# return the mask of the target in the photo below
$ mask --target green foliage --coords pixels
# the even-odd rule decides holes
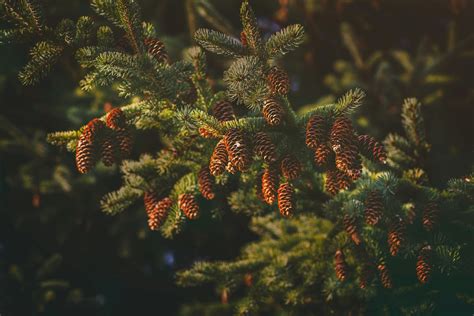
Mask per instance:
[[[406,99],[402,106],[402,120],[405,136],[390,134],[385,141],[388,157],[386,166],[375,166],[364,159],[361,178],[331,198],[323,185],[328,179],[327,170],[335,171],[335,166],[314,166],[312,151],[305,146],[305,128],[311,116],[319,114],[328,126],[325,132],[329,138],[333,119],[353,116],[366,96],[362,89],[353,88],[354,77],[364,84],[364,70],[374,70],[375,85],[396,94],[400,93],[390,75],[392,66],[375,54],[364,60],[360,54],[354,31],[348,23],[341,27],[343,42],[354,60],[355,66],[344,63],[335,65],[342,78],[329,78],[326,82],[334,93],[342,96],[323,103],[317,102],[297,112],[288,96],[270,92],[268,73],[277,60],[302,44],[305,38],[302,25],[290,25],[264,40],[255,15],[248,1],[243,1],[240,12],[246,43],[218,31],[198,29],[193,37],[203,49],[232,59],[217,85],[207,80],[207,64],[204,51],[197,46],[185,50],[184,59],[169,63],[160,61],[144,40],[156,37],[154,26],[142,20],[138,3],[131,0],[92,0],[93,11],[108,21],[103,23],[91,17],[80,17],[76,22],[65,18],[53,27],[48,27],[39,7],[28,1],[13,2],[4,0],[0,4],[14,27],[0,32],[2,42],[35,37],[30,59],[19,76],[25,85],[35,84],[68,52],[73,51],[85,74],[79,85],[87,92],[109,89],[125,100],[121,106],[127,127],[137,138],[145,131],[155,131],[160,148],[153,154],[145,153],[120,162],[123,185],[102,198],[101,209],[112,216],[129,210],[148,193],[153,192],[159,199],[170,198],[172,203],[159,230],[165,238],[173,238],[189,222],[178,202],[183,193],[194,195],[200,208],[211,209],[214,215],[228,209],[252,217],[250,227],[258,239],[243,247],[238,259],[225,261],[201,261],[177,274],[177,283],[182,286],[193,286],[211,282],[226,301],[230,297],[232,310],[238,315],[287,313],[298,315],[387,313],[413,315],[425,313],[446,314],[446,304],[436,304],[441,295],[454,304],[463,304],[459,296],[471,301],[469,264],[472,260],[472,245],[468,242],[472,228],[472,178],[451,180],[446,190],[430,184],[426,168],[426,160],[430,147],[421,112],[421,103],[415,98]],[[242,173],[231,171],[211,178],[219,198],[209,202],[199,198],[201,184],[198,174],[207,167],[216,144],[234,131],[242,132],[247,139],[234,145],[252,160]],[[279,183],[290,183],[295,190],[295,215],[287,220],[276,215],[276,207],[267,205],[259,198],[262,168],[279,168],[282,158],[291,154],[301,163],[301,176],[287,180],[284,174],[277,176]],[[389,53],[403,71],[406,85],[428,81],[432,84],[447,81],[433,75],[438,65],[427,60],[416,62],[408,54],[398,51]],[[265,132],[273,142],[278,161],[270,164],[253,154],[251,146],[257,132]],[[416,264],[421,249],[429,245],[433,253],[431,282],[422,286],[416,279]],[[375,277],[361,290],[357,284],[367,265],[377,274],[376,267],[383,262],[393,277],[394,289],[384,289],[379,277]],[[47,136],[49,143],[75,151],[85,126],[77,130],[53,133]],[[365,225],[367,197],[373,191],[380,193],[383,215],[378,225]],[[407,232],[397,256],[392,256],[387,240],[392,224],[399,220],[407,224]],[[272,96],[283,112],[282,124],[272,127],[263,113],[264,100]],[[226,100],[242,105],[227,122],[214,115],[215,103]],[[345,252],[348,276],[344,282],[336,277],[332,258],[338,248]],[[433,231],[427,231],[423,211],[435,204],[441,213]],[[356,245],[344,222],[347,216],[353,219],[363,244]],[[48,275],[50,267],[58,267],[60,257],[54,256],[38,271],[39,275]],[[68,187],[67,173],[57,169],[53,175],[64,188]],[[193,4],[206,15],[214,8],[204,0]],[[213,312],[230,309],[212,304],[197,309]],[[52,280],[42,284],[45,288],[60,287],[65,284]],[[229,25],[218,19],[221,31],[231,29]],[[352,139],[345,146],[357,146]],[[233,147],[226,142],[228,155]],[[12,129],[14,136],[27,142]],[[182,311],[192,315],[193,308]],[[99,120],[108,121],[105,114]]]

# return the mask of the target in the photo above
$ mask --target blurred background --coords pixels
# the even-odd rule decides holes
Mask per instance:
[[[138,204],[115,218],[100,212],[99,200],[106,193],[120,187],[120,174],[108,168],[100,168],[91,174],[80,176],[75,169],[74,156],[46,143],[46,134],[53,131],[76,129],[92,118],[104,114],[107,108],[124,104],[113,92],[105,89],[86,94],[76,87],[83,74],[73,58],[73,52],[64,56],[60,63],[46,79],[32,87],[21,86],[16,75],[28,59],[26,45],[0,45],[0,179],[0,315],[127,315],[154,312],[161,315],[185,315],[189,305],[220,300],[213,288],[186,289],[175,287],[173,274],[200,259],[229,259],[238,255],[240,247],[255,237],[247,229],[248,218],[226,211],[221,221],[203,219],[188,227],[173,240],[165,240],[160,234],[148,231],[143,206]],[[307,37],[305,45],[282,61],[292,80],[291,100],[296,107],[302,108],[310,104],[331,102],[350,88],[359,87],[368,92],[366,102],[356,116],[357,129],[382,139],[390,132],[399,132],[401,103],[405,97],[417,97],[422,103],[432,150],[426,165],[433,182],[441,186],[447,179],[468,174],[473,160],[474,85],[474,0],[260,0],[252,2],[264,34],[268,35],[289,24],[299,23],[305,26]],[[184,48],[193,45],[191,36],[198,27],[214,28],[238,36],[240,32],[239,0],[139,0],[145,20],[154,23],[173,60],[179,59]],[[86,0],[44,0],[49,22],[53,25],[63,17],[75,18],[92,13]],[[160,148],[159,137],[151,132],[138,134],[133,158],[144,152],[152,153]],[[218,84],[228,60],[209,55],[209,75]]]

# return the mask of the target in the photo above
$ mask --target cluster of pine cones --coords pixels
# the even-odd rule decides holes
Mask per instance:
[[[360,158],[360,154],[376,162],[386,163],[386,152],[383,145],[368,135],[357,135],[349,118],[342,116],[335,118],[334,121],[319,115],[314,115],[307,121],[306,132],[306,143],[307,147],[314,151],[314,160],[317,165],[327,168],[325,186],[327,191],[333,195],[342,189],[347,189],[352,182],[360,177],[362,167]]]
[[[125,115],[120,108],[116,108],[108,112],[105,123],[97,118],[90,121],[83,129],[78,141],[76,149],[76,164],[77,168],[80,173],[88,173],[100,159],[107,167],[119,162],[130,155],[133,141],[131,132],[126,123]]]
[[[206,174],[206,181],[199,181],[203,183],[210,182],[207,176],[218,176],[226,171],[233,174],[239,171],[246,171],[251,163],[254,155],[260,158],[265,162],[267,166],[262,175],[261,180],[261,198],[267,203],[272,205],[277,199],[280,212],[283,216],[288,217],[294,213],[295,207],[293,186],[288,182],[299,176],[302,168],[300,163],[293,155],[286,155],[281,158],[277,157],[276,148],[268,134],[264,132],[258,132],[253,135],[249,135],[245,132],[239,129],[230,129],[215,147],[209,163],[209,175]],[[232,104],[225,100],[216,102],[213,108],[213,115],[221,122],[232,120],[236,117],[233,110]],[[201,128],[200,132],[202,136],[209,137],[213,136]],[[280,173],[287,181],[280,184]],[[199,179],[203,178],[204,171],[201,171]],[[203,197],[207,194],[202,188]]]
[[[388,228],[387,241],[389,251],[392,256],[396,256],[406,240],[406,232],[407,224],[413,224],[417,214],[413,213],[413,215],[409,216],[407,221],[398,216],[391,221]],[[369,192],[365,201],[364,217],[366,225],[380,225],[383,219],[384,203],[380,192],[375,190]],[[421,283],[426,283],[430,279],[431,273],[431,246],[425,245],[420,251],[416,267],[416,273],[418,278]],[[346,214],[343,219],[344,229],[356,246],[358,252],[363,252],[362,239],[359,233],[360,229],[357,220],[352,216]],[[434,228],[438,217],[438,208],[436,202],[430,202],[424,207],[421,222],[424,229],[430,231]],[[335,257],[335,266],[336,276],[342,281],[346,278],[347,268],[342,250],[337,250]],[[392,280],[390,276],[387,264],[383,260],[377,267],[382,285],[387,288],[392,288]],[[373,273],[372,264],[365,264],[361,270],[360,283],[360,288],[365,288],[367,284],[372,278]],[[368,261],[365,254],[364,261]]]
[[[170,197],[159,198],[158,194],[154,191],[146,191],[143,196],[145,209],[148,219],[148,225],[150,229],[156,231],[162,226],[169,214],[174,202]],[[178,198],[178,207],[188,219],[196,219],[199,215],[199,206],[194,195],[190,193],[183,193]]]

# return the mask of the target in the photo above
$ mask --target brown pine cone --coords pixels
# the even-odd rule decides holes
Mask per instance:
[[[287,95],[289,91],[290,87],[290,82],[287,74],[284,70],[279,67],[273,66],[269,71],[268,73],[267,80],[270,90],[273,94]]]
[[[346,279],[347,273],[347,265],[346,263],[344,254],[341,249],[338,249],[335,254],[335,268],[336,276],[340,281],[344,281]]]
[[[361,289],[365,289],[372,280],[373,278],[373,271],[372,267],[368,264],[363,264],[359,278],[359,286]]]
[[[424,284],[428,282],[431,276],[431,257],[432,251],[431,246],[427,245],[428,246],[425,246],[421,249],[417,260],[416,269],[417,278],[419,279],[420,283]]]
[[[248,167],[251,162],[251,153],[248,142],[246,138],[245,132],[239,129],[232,129],[228,131],[227,130],[224,140],[225,145],[228,155],[230,163],[239,171],[245,171]]]
[[[403,220],[399,217],[397,217],[393,223],[391,225],[389,229],[388,236],[388,243],[390,248],[390,252],[392,256],[396,256],[398,253],[405,239],[405,236],[406,226]]]
[[[335,120],[331,129],[330,140],[331,146],[336,155],[342,152],[347,146],[351,146],[350,151],[357,151],[356,141],[355,134],[352,124],[349,118],[345,117],[339,117]]]
[[[422,223],[425,230],[430,231],[434,228],[438,221],[439,213],[439,209],[437,203],[433,202],[429,202],[425,207],[423,211],[422,219]]]
[[[281,164],[281,169],[283,176],[289,180],[291,180],[295,179],[300,176],[301,172],[302,172],[302,168],[301,164],[297,158],[292,155],[287,155],[286,157],[282,159]]]
[[[392,285],[392,281],[388,268],[385,263],[381,262],[377,267],[379,274],[380,279],[383,286],[383,287],[388,288],[392,288],[393,284]]]
[[[361,242],[361,238],[358,232],[357,224],[355,218],[347,214],[344,215],[343,221],[344,227],[347,233],[351,238],[356,245],[359,245]]]
[[[264,161],[268,163],[275,162],[277,159],[275,146],[272,141],[270,137],[264,132],[259,132],[255,134],[254,141],[254,154],[259,157]]]
[[[150,230],[158,230],[161,226],[165,220],[168,214],[168,212],[172,205],[173,204],[171,199],[167,197],[156,203],[156,204],[152,211],[148,213],[148,223]]]
[[[359,135],[358,138],[359,149],[362,154],[366,157],[374,161],[379,161],[377,162],[385,163],[387,158],[387,154],[384,147],[382,143],[377,142],[374,138],[368,135]]]
[[[333,195],[337,194],[340,190],[349,188],[349,187],[351,183],[351,179],[343,172],[337,169],[331,169],[326,172],[326,180],[325,185],[326,191]]]
[[[368,225],[375,225],[381,220],[383,212],[383,202],[382,197],[378,191],[374,190],[369,192],[365,201],[365,210],[364,212],[365,216],[365,220]]]
[[[335,159],[335,163],[337,168],[345,173],[353,180],[357,180],[360,176],[362,171],[362,167],[360,159],[358,153],[357,147],[352,145],[348,145],[343,148],[340,152],[336,154]]]
[[[152,56],[160,63],[168,62],[168,55],[166,51],[165,45],[160,40],[152,38],[145,38],[144,41],[145,47],[147,48],[147,52]]]
[[[264,117],[268,124],[272,126],[276,126],[281,124],[283,120],[284,116],[284,111],[279,102],[276,98],[270,96],[265,99],[262,111]]]
[[[127,128],[122,128],[115,130],[116,134],[116,138],[120,149],[120,154],[121,158],[128,158],[130,155],[132,151],[133,145],[133,137],[131,131]]]
[[[93,119],[86,125],[82,132],[79,138],[76,149],[76,167],[80,173],[86,173],[90,171],[97,161],[99,157],[100,152],[99,152],[102,146],[103,136],[105,129],[105,124],[98,119]]]
[[[127,126],[126,119],[125,115],[121,109],[122,108],[114,108],[108,112],[106,118],[106,123],[107,127],[108,127],[115,130],[116,129],[126,128]]]
[[[247,37],[245,32],[243,31],[241,31],[240,36],[240,40],[243,46],[246,47],[248,46]]]
[[[222,174],[225,170],[228,163],[228,157],[226,147],[224,141],[225,140],[220,140],[217,144],[214,150],[210,159],[209,168],[211,175],[216,176]]]
[[[199,215],[199,207],[195,199],[194,195],[189,193],[184,193],[186,194],[181,194],[179,197],[178,205],[188,219],[196,219]]]
[[[317,115],[313,115],[308,121],[306,127],[306,144],[308,148],[315,150],[317,149],[319,145],[326,143],[328,139],[328,128],[326,120],[323,116]]]
[[[215,103],[212,110],[213,114],[213,116],[217,118],[220,122],[230,121],[235,119],[235,115],[234,110],[232,105],[229,101],[225,100],[220,100]]]
[[[246,273],[244,276],[244,283],[247,287],[251,287],[253,284],[253,275],[250,273]]]
[[[205,167],[202,167],[198,174],[198,181],[199,189],[203,197],[209,200],[212,200],[215,196],[213,189],[215,183],[214,179],[210,173],[209,168]]]
[[[268,166],[265,170],[262,176],[262,193],[264,200],[267,204],[272,205],[277,197],[277,188],[279,180],[278,169],[274,166]]]
[[[133,145],[133,139],[132,134],[126,123],[126,118],[123,112],[120,108],[115,108],[108,112],[106,120],[106,125],[114,131],[115,131],[115,136],[118,146],[120,149],[120,154],[121,158],[127,158],[131,153]]]
[[[338,169],[346,173],[353,181],[360,177],[361,171],[361,164],[359,156],[359,150],[357,144],[357,140],[351,121],[346,117],[338,117],[332,126],[330,138],[331,147],[336,154],[335,162]]]
[[[291,184],[287,183],[282,183],[279,188],[278,191],[278,205],[280,212],[283,217],[290,217],[294,214],[295,208],[294,194],[294,190]]]
[[[147,214],[149,214],[153,211],[159,200],[157,194],[153,191],[148,191],[144,193],[144,197],[143,195],[145,209]]]
[[[317,165],[322,167],[322,166],[327,166],[331,159],[334,160],[333,150],[329,147],[327,143],[321,143],[316,147],[314,156],[314,160]]]
[[[102,144],[101,151],[102,162],[107,166],[111,166],[115,163],[120,161],[121,157],[120,156],[120,150],[118,142],[115,135],[114,131],[107,127],[105,129],[104,136]]]
[[[236,174],[237,170],[238,171],[234,165],[229,161],[226,166],[225,170],[231,174]]]

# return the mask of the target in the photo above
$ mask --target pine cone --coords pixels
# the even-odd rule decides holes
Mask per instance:
[[[159,200],[157,194],[153,191],[148,191],[144,193],[144,197],[143,195],[145,209],[147,214],[151,214],[158,203]]]
[[[114,131],[109,128],[105,128],[104,136],[102,144],[101,151],[102,162],[107,166],[112,166],[116,162],[120,162],[120,149]]]
[[[344,254],[341,249],[338,249],[335,254],[335,270],[337,278],[341,281],[345,281],[347,274],[347,265],[346,263]]]
[[[230,173],[231,174],[236,174],[237,170],[238,171],[234,165],[229,161],[226,166],[226,171]]]
[[[90,171],[97,161],[99,156],[99,151],[102,146],[103,136],[105,128],[105,124],[98,119],[93,119],[86,125],[82,133],[79,138],[76,149],[76,167],[80,173],[86,173]]]
[[[283,176],[289,180],[291,180],[295,179],[300,176],[301,172],[302,172],[302,168],[301,164],[297,158],[291,155],[287,155],[286,157],[282,159],[281,164],[281,169]]]
[[[373,190],[369,192],[367,197],[365,201],[365,220],[368,225],[375,225],[381,220],[383,212],[383,202],[382,197],[378,191]]]
[[[438,205],[434,202],[429,202],[425,207],[423,211],[422,220],[423,227],[428,231],[430,231],[434,228],[438,221],[438,217],[439,213]]]
[[[385,263],[381,262],[377,267],[378,271],[379,269],[379,274],[382,285],[386,288],[392,288],[393,284],[392,285],[392,280],[388,270],[388,268]]]
[[[333,152],[329,146],[325,143],[321,143],[316,147],[314,156],[314,160],[317,165],[322,167],[323,166],[327,166],[331,159],[335,160],[334,159]]]
[[[248,46],[247,37],[245,32],[243,30],[240,34],[240,40],[243,46],[246,47]]]
[[[416,271],[417,277],[422,284],[424,284],[428,282],[431,276],[431,257],[432,251],[431,246],[427,245],[422,248],[419,254],[416,267]]]
[[[163,63],[168,61],[168,54],[167,54],[165,46],[160,40],[152,38],[145,38],[144,41],[145,47],[147,48],[147,52],[155,58],[159,63]]]
[[[211,175],[216,176],[221,174],[225,171],[228,161],[228,157],[226,147],[224,143],[224,140],[220,140],[215,147],[212,155],[210,161],[209,167]]]
[[[337,154],[336,153],[335,161],[336,167],[340,170],[344,172],[353,180],[357,180],[360,176],[362,171],[362,167],[360,159],[358,155],[357,147],[348,145]]]
[[[116,134],[116,138],[120,149],[120,154],[121,158],[128,158],[130,155],[132,151],[133,145],[133,137],[130,130],[127,128],[123,128],[115,130]]]
[[[235,115],[232,104],[228,101],[226,100],[222,100],[218,101],[214,104],[212,112],[213,112],[213,116],[217,118],[220,122],[230,121],[235,119]]]
[[[287,95],[289,91],[290,87],[290,84],[288,76],[286,72],[282,69],[278,67],[274,66],[269,70],[269,72],[267,78],[270,90],[273,94]]]
[[[178,205],[188,219],[196,219],[199,215],[199,207],[197,203],[193,194],[185,193],[186,194],[181,194],[179,197]]]
[[[215,183],[214,179],[210,173],[209,168],[203,167],[199,172],[198,177],[198,181],[199,189],[203,197],[209,200],[212,200],[215,196],[213,189]]]
[[[278,171],[276,167],[274,166],[270,166],[265,169],[265,170],[262,176],[262,194],[264,199],[267,204],[272,205],[276,199],[278,182],[279,182]]]
[[[344,227],[347,233],[351,238],[356,245],[359,245],[361,242],[361,238],[358,232],[356,220],[355,218],[347,214],[343,217],[343,221]]]
[[[331,129],[330,140],[331,146],[336,155],[340,153],[348,146],[353,147],[352,146],[356,145],[356,140],[353,127],[351,122],[349,118],[345,117],[339,117],[335,120]],[[355,151],[352,147],[351,151]],[[357,151],[357,148],[354,149]]]
[[[291,184],[287,183],[282,183],[279,188],[278,191],[278,205],[280,212],[283,217],[290,217],[293,215],[295,207],[294,194],[294,190]]]
[[[328,130],[327,123],[324,117],[317,115],[313,115],[308,121],[306,127],[306,144],[308,148],[315,150],[317,149],[319,145],[326,143],[328,139]]]
[[[246,273],[244,276],[244,283],[247,287],[251,287],[253,284],[253,275],[250,273]]]
[[[337,169],[331,169],[326,172],[326,180],[325,185],[326,191],[333,195],[337,194],[341,189],[346,189],[350,186],[351,182],[351,180],[346,174],[341,171]]]
[[[272,97],[267,97],[264,102],[263,109],[262,108],[263,115],[268,124],[274,126],[280,125],[282,123],[284,116],[284,111],[279,102],[276,98]]]
[[[361,164],[359,156],[359,150],[357,145],[357,141],[351,121],[345,117],[340,117],[335,120],[331,130],[330,140],[331,146],[336,155],[335,162],[338,169],[344,172],[354,180],[360,177],[361,171]]]
[[[116,140],[120,149],[120,154],[121,158],[127,158],[130,154],[132,150],[133,144],[133,140],[132,135],[126,123],[126,118],[123,112],[120,108],[115,108],[108,112],[106,120],[106,125],[114,131]]]
[[[259,157],[263,159],[264,162],[271,163],[277,161],[275,146],[272,141],[270,137],[264,132],[259,132],[255,134],[254,141],[254,154]]]
[[[361,273],[359,277],[359,286],[361,289],[365,289],[372,280],[373,278],[373,271],[372,267],[368,264],[363,264],[362,268],[361,269]]]
[[[358,140],[360,152],[366,157],[374,161],[379,161],[377,162],[385,163],[387,158],[387,154],[383,145],[375,140],[374,138],[368,135],[359,135]]]
[[[390,248],[390,252],[392,256],[397,256],[398,252],[404,241],[405,237],[406,226],[403,220],[399,217],[398,216],[392,224],[391,225],[388,234],[388,243]]]
[[[126,128],[127,126],[127,121],[124,113],[123,112],[121,108],[114,108],[107,113],[106,123],[107,127],[108,127],[115,130],[116,129]]]
[[[168,212],[173,203],[171,199],[167,197],[157,203],[156,204],[152,211],[148,213],[148,223],[150,230],[158,230],[161,226],[165,220],[168,214]]]
[[[228,131],[227,130],[224,140],[225,145],[228,155],[230,163],[239,171],[245,171],[248,167],[251,162],[251,152],[245,134],[242,130],[238,129],[232,129]]]

